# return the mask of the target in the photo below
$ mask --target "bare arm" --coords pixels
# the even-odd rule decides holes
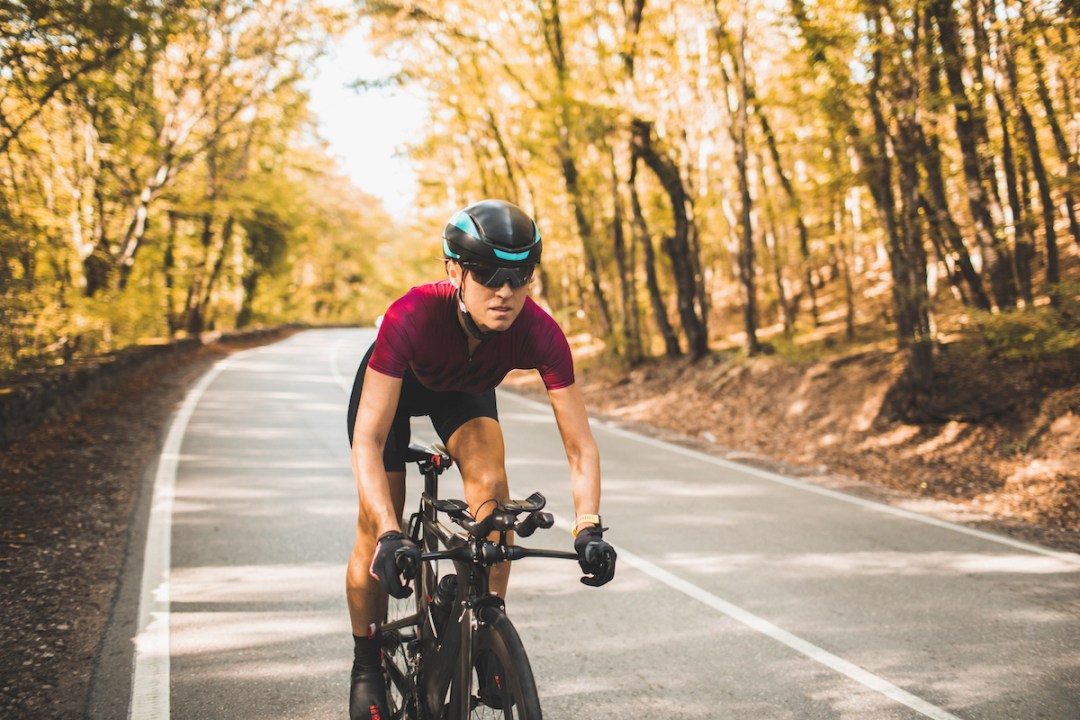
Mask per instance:
[[[355,426],[351,458],[359,496],[361,521],[366,521],[372,534],[376,537],[386,532],[400,529],[400,522],[392,498],[389,479],[383,465],[383,451],[400,396],[402,381],[369,368],[366,373]]]
[[[599,513],[601,489],[599,452],[590,427],[584,401],[577,384],[553,390],[548,393],[569,463],[573,501],[576,516]]]

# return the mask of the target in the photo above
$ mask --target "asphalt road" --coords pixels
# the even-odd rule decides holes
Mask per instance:
[[[1080,719],[1080,555],[1061,553],[970,530],[722,460],[593,422],[603,459],[605,523],[621,557],[616,581],[599,590],[582,586],[574,562],[536,559],[515,564],[507,608],[527,646],[548,718],[728,718],[754,720],[805,718]],[[345,565],[353,538],[356,504],[345,433],[345,405],[356,366],[375,334],[371,330],[308,331],[234,356],[207,374],[177,415],[158,470],[138,603],[131,606],[139,628],[130,714],[136,718],[345,718],[351,642],[343,594]],[[571,508],[565,459],[549,407],[505,393],[499,399],[515,496],[541,490],[561,522],[523,544],[569,548]],[[461,479],[448,473],[442,495],[454,496]],[[433,440],[432,430],[416,423],[416,438]]]

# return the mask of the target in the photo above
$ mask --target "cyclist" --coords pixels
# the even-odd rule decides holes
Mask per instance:
[[[383,317],[376,340],[359,366],[350,399],[348,429],[359,499],[357,533],[347,572],[347,597],[354,638],[354,663],[351,675],[350,718],[388,718],[377,631],[389,594],[406,598],[411,592],[395,566],[395,555],[401,548],[419,558],[419,549],[400,530],[404,501],[405,453],[410,437],[409,417],[426,416],[459,465],[466,501],[479,519],[489,513],[492,499],[509,499],[502,432],[499,424],[494,390],[511,369],[537,369],[545,383],[569,463],[572,495],[575,509],[574,543],[586,584],[600,586],[614,578],[615,553],[604,540],[599,514],[600,490],[599,453],[588,422],[582,395],[575,383],[573,363],[567,339],[555,321],[528,296],[528,286],[541,255],[541,237],[535,222],[517,206],[501,200],[481,200],[456,213],[445,227],[442,240],[447,279],[414,288],[392,304]],[[492,568],[491,590],[505,596],[510,563]]]

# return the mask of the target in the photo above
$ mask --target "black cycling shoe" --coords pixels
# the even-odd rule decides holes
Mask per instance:
[[[390,720],[384,674],[382,668],[374,667],[361,667],[352,671],[349,710],[350,720]]]
[[[508,705],[512,705],[505,687],[505,681],[498,662],[494,656],[489,653],[483,653],[477,657],[475,664],[478,680],[478,697],[481,703],[494,709],[503,709]]]

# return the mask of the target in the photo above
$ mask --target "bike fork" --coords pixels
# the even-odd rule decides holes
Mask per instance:
[[[450,705],[451,709],[449,720],[468,720],[472,710],[473,641],[477,618],[475,609],[467,607],[458,627],[460,642]]]

